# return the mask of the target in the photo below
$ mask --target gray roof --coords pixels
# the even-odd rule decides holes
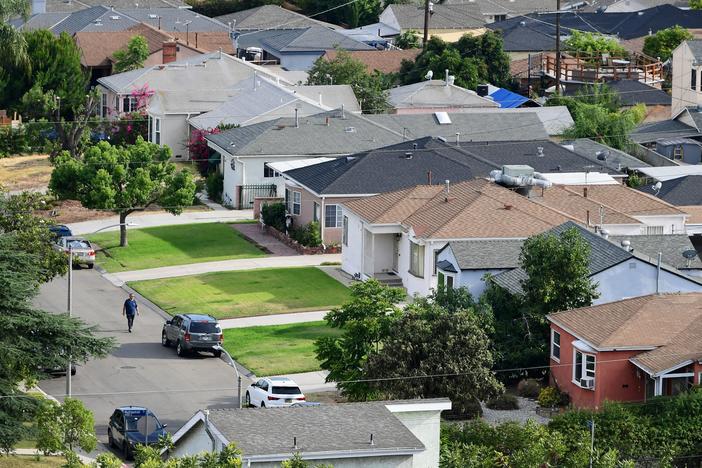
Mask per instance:
[[[702,205],[702,175],[690,175],[660,182],[662,186],[658,192],[649,184],[637,188],[637,190],[653,195],[662,200],[668,203],[679,206]]]
[[[446,85],[445,80],[425,80],[417,83],[391,88],[388,92],[388,102],[395,108],[430,107],[434,108],[449,107],[476,107],[480,108],[491,107],[500,107],[500,105],[488,97],[480,96],[474,91],[454,85]]]
[[[625,240],[630,241],[630,245],[633,251],[648,257],[650,263],[656,263],[659,251],[662,255],[662,262],[666,264],[682,270],[687,269],[702,269],[702,262],[698,256],[695,256],[688,265],[688,260],[682,256],[683,251],[696,250],[687,234],[667,234],[665,235],[616,236],[611,236],[610,240],[618,244]]]
[[[342,116],[341,111],[337,110],[299,118],[299,126],[295,127],[295,118],[282,118],[238,128],[231,129],[218,134],[207,135],[206,139],[233,155],[305,155],[316,156],[350,154],[358,151],[369,150],[402,141],[402,135],[377,125],[363,117],[347,112]]]
[[[434,114],[373,114],[365,116],[370,120],[401,134],[404,132],[408,138],[420,138],[426,136],[443,137],[451,142],[455,141],[456,133],[460,132],[460,142],[477,141],[510,141],[548,139],[548,135],[542,122],[535,113],[518,113],[494,111],[487,112],[454,113],[448,114],[452,123],[443,125],[439,124]]]
[[[648,163],[644,162],[639,159],[624,152],[587,138],[582,138],[561,143],[564,145],[572,145],[575,152],[591,160],[595,164],[600,165],[604,162],[598,159],[598,154],[607,154],[606,162],[608,167],[616,169],[621,166],[621,168],[640,167],[650,167]]]
[[[240,11],[216,17],[216,19],[225,24],[231,22],[234,29],[238,31],[249,30],[273,29],[288,28],[298,28],[318,25],[330,28],[339,28],[335,25],[310,18],[299,13],[288,10],[276,5],[264,5],[262,6]]]
[[[537,12],[550,12],[556,10],[556,0],[474,0],[480,7],[483,14],[496,15],[494,14],[512,16],[516,14],[525,14]],[[455,3],[460,3],[465,0],[461,0]],[[454,3],[450,1],[446,3]]]
[[[46,12],[70,12],[80,10],[94,6],[105,5],[112,6],[117,9],[125,8],[134,9],[138,3],[138,8],[146,9],[164,7],[174,7],[185,6],[185,3],[180,0],[110,0],[107,2],[104,0],[46,0]]]
[[[375,48],[351,38],[334,30],[321,26],[316,25],[311,27],[292,29],[277,29],[265,30],[242,34],[238,40],[238,47],[242,49],[253,46],[280,52],[313,52],[331,50],[338,48],[348,50],[375,50]]]
[[[467,2],[456,4],[434,4],[433,9],[434,13],[430,17],[429,29],[455,29],[459,30],[480,28],[484,26],[485,22],[480,6],[476,3],[472,2]],[[391,11],[402,29],[413,29],[419,31],[423,29],[424,21],[424,6],[412,4],[391,4],[385,9]]]
[[[443,184],[447,179],[457,182],[472,179],[476,177],[487,177],[497,166],[473,157],[457,148],[430,137],[408,141],[371,151],[286,171],[285,176],[321,195],[362,194],[374,194],[393,191],[420,184],[426,184],[430,172],[433,183]],[[406,155],[411,154],[411,158]]]
[[[134,26],[138,25],[138,21],[128,17],[107,7],[100,5],[71,13],[70,15],[56,25],[51,30],[53,33],[58,34],[65,32],[72,35],[80,31],[122,31]]]
[[[450,242],[448,246],[451,250],[458,263],[458,267],[462,270],[481,269],[510,269],[519,267],[519,263],[522,246],[524,241],[520,239],[475,239],[477,240],[455,241]]]
[[[672,101],[671,96],[663,90],[653,87],[634,79],[622,79],[604,83],[609,89],[618,95],[619,101],[622,106],[633,106],[637,104],[642,103],[648,106],[653,105],[657,105],[670,106]],[[589,92],[592,86],[591,84],[568,84],[564,95],[575,95],[578,91]]]
[[[235,442],[245,457],[261,455],[288,455],[294,452],[293,440],[297,437],[297,449],[307,455],[325,452],[375,452],[379,455],[392,455],[395,451],[420,452],[426,448],[386,407],[384,402],[369,402],[289,408],[260,408],[210,410],[209,421],[229,442]],[[374,445],[370,445],[370,435],[373,434]]]
[[[691,51],[695,58],[699,59],[697,60],[702,60],[702,40],[697,39],[695,40],[688,40],[684,42],[690,47]]]
[[[666,120],[664,121],[656,122],[640,125],[630,134],[630,138],[637,143],[650,143],[662,138],[693,137],[698,137],[702,135],[697,129],[677,120]]]
[[[539,51],[551,51],[555,50],[556,41],[554,36],[543,30],[538,19],[533,19],[526,16],[521,17],[522,21],[515,24],[507,23],[512,27],[506,27],[505,21],[498,22],[487,25],[488,28],[501,32],[503,39],[503,47],[506,52]]]
[[[571,221],[569,221],[546,232],[558,235],[568,229],[573,227],[577,228],[583,238],[590,246],[590,255],[589,268],[591,276],[608,269],[633,257],[632,253],[629,252],[611,242]],[[518,294],[522,293],[521,283],[529,277],[522,268],[515,268],[515,269],[495,275],[492,279],[496,284],[514,294]]]
[[[166,32],[186,32],[186,30],[191,33],[200,32],[228,31],[228,26],[216,20],[197,13],[189,9],[173,8],[163,8],[141,9],[129,8],[131,9],[121,9],[120,11],[140,22],[143,22],[157,28],[159,27],[159,17],[160,19],[160,29]]]

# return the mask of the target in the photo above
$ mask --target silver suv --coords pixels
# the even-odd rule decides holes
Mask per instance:
[[[185,314],[181,315],[177,315],[163,325],[161,345],[167,347],[175,343],[177,355],[182,357],[187,353],[195,351],[202,351],[211,352],[216,357],[220,357],[222,351],[213,348],[223,343],[223,333],[215,318],[207,315],[193,314]]]

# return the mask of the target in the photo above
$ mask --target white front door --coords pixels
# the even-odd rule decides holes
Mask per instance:
[[[374,269],[374,257],[373,253],[374,245],[374,236],[369,230],[364,230],[363,253],[363,273],[369,277],[373,277]]]
[[[401,235],[394,234],[393,237],[393,254],[392,267],[393,271],[397,273],[399,268],[400,243]]]

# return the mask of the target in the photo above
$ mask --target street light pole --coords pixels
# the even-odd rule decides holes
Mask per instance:
[[[226,359],[227,360],[223,359],[229,366],[234,368],[237,376],[237,392],[238,408],[241,409],[242,407],[241,391],[242,383],[242,379],[235,362],[231,356],[224,348],[219,345],[215,345],[214,349],[221,352],[220,358],[225,355]]]

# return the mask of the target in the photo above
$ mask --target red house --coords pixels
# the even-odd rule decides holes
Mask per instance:
[[[551,324],[550,353],[550,383],[569,395],[574,406],[598,409],[604,401],[643,401],[657,395],[675,395],[702,381],[702,293],[684,293],[643,296],[599,305],[555,313],[547,316]]]

